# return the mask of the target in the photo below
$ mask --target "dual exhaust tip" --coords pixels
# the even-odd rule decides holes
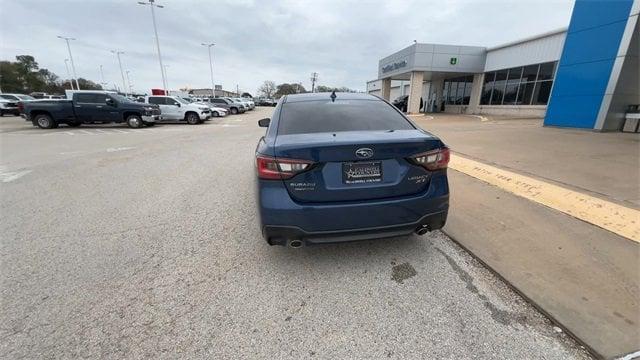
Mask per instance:
[[[298,239],[292,239],[294,240],[290,240],[288,244],[290,248],[299,248],[303,246],[303,241]]]
[[[415,232],[415,233],[419,235],[423,235],[430,231],[430,229],[428,225],[422,225],[416,229]]]

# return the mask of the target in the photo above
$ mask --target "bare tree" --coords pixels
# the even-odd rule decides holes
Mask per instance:
[[[258,91],[261,95],[267,98],[271,98],[275,95],[277,88],[275,82],[270,80],[266,80],[259,88]]]
[[[272,98],[274,95],[276,91],[276,86],[275,82],[270,80],[266,80],[258,89],[258,92],[264,97],[268,98]]]

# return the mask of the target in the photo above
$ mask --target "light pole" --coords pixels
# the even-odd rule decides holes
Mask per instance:
[[[212,97],[215,98],[215,88],[213,75],[212,58],[211,48],[216,44],[212,43],[203,43],[200,45],[208,47],[209,62],[210,68],[210,75],[212,90]]]
[[[318,74],[317,72],[313,72],[310,79],[312,84],[312,88],[311,92],[314,93],[315,91],[315,85],[318,79]]]
[[[75,38],[59,36],[59,34],[57,37],[66,41],[67,46],[70,60],[71,62],[74,80],[75,80],[77,90],[80,90],[79,84],[77,78],[76,71],[73,58],[72,55],[69,41],[72,40],[76,40]]]
[[[71,77],[70,70],[69,72],[69,67],[68,65],[69,59],[65,59],[65,66],[68,78],[69,78],[69,82],[71,87],[71,90],[74,90],[73,81]]]
[[[129,88],[129,91],[131,95],[133,95],[132,84],[131,85],[130,75],[129,77],[130,72],[128,69],[126,72],[126,77]]]
[[[170,65],[164,65],[165,78],[167,86],[167,92],[169,87],[168,74],[168,70],[167,70],[169,66]],[[167,94],[168,95],[169,95],[168,91]]]
[[[106,88],[107,83],[105,82],[104,77],[103,69],[103,65],[99,65],[100,72],[101,78],[101,85]]]
[[[162,78],[162,83],[166,94],[168,94],[167,90],[168,90],[165,74],[165,70],[163,65],[162,60],[159,41],[155,16],[155,12],[154,7],[162,8],[165,6],[154,4],[155,0],[148,0],[148,3],[146,2],[139,1],[138,4],[143,5],[147,5],[151,8],[151,12],[154,30],[159,61]]]
[[[123,90],[124,90],[126,94],[126,90],[127,86],[126,85],[124,73],[120,56],[122,54],[125,52],[116,50],[111,50],[111,52],[117,56],[118,61],[122,79],[123,86]]]

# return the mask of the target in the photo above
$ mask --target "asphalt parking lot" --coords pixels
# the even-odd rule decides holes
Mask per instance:
[[[201,125],[159,125],[152,128],[132,129],[122,126],[91,126],[40,130],[15,117],[0,117],[0,173],[1,219],[0,284],[2,305],[0,312],[0,358],[67,358],[71,357],[142,358],[513,358],[578,359],[591,358],[582,348],[441,232],[409,237],[295,249],[268,246],[261,237],[257,222],[253,163],[255,144],[264,131],[255,122],[270,115],[274,108],[259,108],[247,114],[216,119]]]

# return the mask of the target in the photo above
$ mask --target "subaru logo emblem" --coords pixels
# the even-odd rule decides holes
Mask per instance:
[[[373,150],[369,148],[359,148],[361,149],[357,149],[355,153],[357,157],[364,159],[371,158],[373,155]]]

